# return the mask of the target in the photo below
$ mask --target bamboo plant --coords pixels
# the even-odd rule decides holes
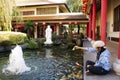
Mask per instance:
[[[15,12],[16,7],[15,0],[0,0],[0,27],[2,27],[2,30],[5,31],[11,31],[12,30],[12,26],[13,14],[14,10]]]

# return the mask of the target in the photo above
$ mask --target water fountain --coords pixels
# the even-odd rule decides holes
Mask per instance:
[[[45,40],[44,44],[49,45],[53,43],[52,40],[52,28],[51,30],[50,25],[48,25],[45,31],[46,35],[45,33],[46,42]]]
[[[14,75],[23,73],[24,72],[32,70],[31,69],[31,68],[26,66],[23,56],[23,52],[21,47],[18,45],[17,44],[15,48],[11,50],[11,52],[9,56],[9,60],[8,65],[4,68],[3,69],[3,73],[14,74]]]

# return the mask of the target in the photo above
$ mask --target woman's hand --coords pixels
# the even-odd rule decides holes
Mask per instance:
[[[80,49],[80,47],[78,46],[74,46],[75,49]]]
[[[72,50],[74,50],[79,49],[79,46],[74,46]]]

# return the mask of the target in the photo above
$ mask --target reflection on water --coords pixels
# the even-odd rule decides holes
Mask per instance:
[[[77,51],[73,51],[68,49],[67,50],[62,48],[57,47],[54,47],[50,48],[45,48],[38,50],[26,50],[22,51],[24,52],[24,59],[26,63],[27,66],[31,67],[31,71],[23,73],[24,74],[16,75],[6,75],[1,71],[4,66],[7,62],[8,60],[8,56],[1,57],[0,60],[0,79],[3,80],[61,80],[59,79],[64,80],[62,79],[67,80],[82,80],[82,63],[83,61],[82,52],[78,50]]]
[[[52,58],[52,53],[51,49],[45,49],[45,53],[46,53],[45,57],[48,58]]]

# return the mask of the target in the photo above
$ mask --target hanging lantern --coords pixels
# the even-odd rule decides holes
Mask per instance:
[[[83,4],[84,3],[88,2],[88,0],[83,0]]]
[[[82,8],[82,10],[85,10],[86,9],[83,5]]]
[[[87,3],[84,3],[82,7],[83,8],[87,8]]]
[[[70,25],[73,23],[70,21],[69,24]]]
[[[87,9],[87,3],[84,3],[82,6],[82,12],[85,13],[86,13]]]
[[[77,25],[78,23],[79,22],[75,21],[74,24]]]
[[[85,8],[84,10],[82,10],[83,13],[87,13],[86,12]]]
[[[38,22],[35,22],[35,26],[38,26]]]
[[[62,22],[59,22],[60,25],[62,25]]]
[[[44,22],[41,24],[46,25],[46,23]]]

